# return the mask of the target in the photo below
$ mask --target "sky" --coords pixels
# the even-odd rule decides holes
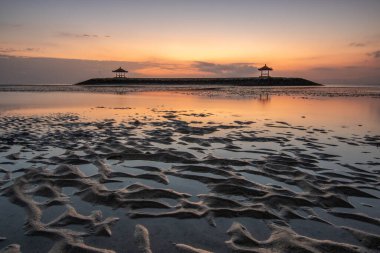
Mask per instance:
[[[210,0],[32,0],[0,0],[0,83],[65,83],[76,82],[93,77],[113,76],[111,70],[121,66],[129,70],[132,77],[235,77],[258,75],[257,67],[267,64],[274,69],[273,76],[292,76],[308,78],[323,83],[380,84],[380,0],[374,0]]]

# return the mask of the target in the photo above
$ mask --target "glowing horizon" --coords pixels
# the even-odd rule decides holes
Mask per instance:
[[[173,1],[169,0],[157,1],[118,1],[85,0],[75,1],[37,1],[16,0],[0,3],[0,54],[8,56],[90,60],[98,61],[157,62],[157,66],[150,66],[136,70],[136,75],[151,76],[213,76],[213,73],[208,73],[192,67],[195,62],[207,62],[224,65],[244,63],[248,66],[256,67],[266,63],[283,75],[299,74],[305,76],[313,76],[312,72],[316,69],[356,69],[359,76],[367,76],[373,80],[379,79],[380,59],[380,34],[378,27],[380,20],[380,2],[375,0],[357,1],[350,0],[344,1],[337,0],[327,1],[294,0],[285,2],[277,0],[261,1],[240,0],[236,1]],[[162,64],[171,64],[182,68],[162,68]],[[332,73],[325,73],[326,78]]]

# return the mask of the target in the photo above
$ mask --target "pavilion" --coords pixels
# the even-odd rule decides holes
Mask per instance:
[[[123,69],[124,68],[119,67],[118,69],[111,71],[117,74],[116,75],[115,77],[118,78],[126,78],[126,73],[128,73],[128,71]]]
[[[265,64],[266,65],[258,69],[261,72],[260,77],[263,78],[269,78],[270,76],[270,71],[273,71],[273,69],[269,67]]]

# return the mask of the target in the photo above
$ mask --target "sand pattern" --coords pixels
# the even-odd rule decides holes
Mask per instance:
[[[380,252],[380,155],[379,151],[380,135],[372,133],[342,136],[330,129],[320,129],[271,120],[215,122],[208,119],[212,114],[206,112],[198,114],[188,111],[153,110],[154,117],[131,115],[120,122],[113,119],[92,121],[75,114],[58,114],[46,116],[4,116],[0,118],[0,188],[3,217],[10,217],[12,208],[20,207],[26,216],[16,218],[26,221],[19,231],[44,243],[41,249],[26,248],[21,241],[14,241],[6,229],[0,229],[0,252],[200,252]],[[356,156],[344,157],[341,148]]]

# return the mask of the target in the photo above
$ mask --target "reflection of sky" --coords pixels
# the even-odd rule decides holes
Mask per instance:
[[[380,120],[380,103],[379,99],[374,99],[370,104],[368,107],[368,114],[372,115],[371,118],[375,119],[378,123]]]
[[[257,101],[261,103],[263,105],[270,103],[271,98],[269,94],[260,94],[258,98],[257,97]]]
[[[175,76],[191,75],[211,76],[221,67],[217,65],[212,70],[199,68],[197,61],[223,64],[236,64],[223,66],[229,71],[239,70],[230,74],[246,74],[247,66],[237,65],[243,63],[258,65],[269,62],[282,75],[308,75],[313,77],[324,76],[339,83],[339,77],[345,76],[349,79],[356,79],[358,74],[372,78],[376,71],[372,68],[379,67],[379,58],[377,52],[380,48],[380,35],[377,27],[380,22],[380,0],[367,0],[363,1],[347,0],[314,1],[308,0],[268,0],[264,1],[248,0],[227,1],[201,0],[190,1],[178,0],[105,1],[97,0],[41,1],[14,0],[0,2],[0,54],[65,58],[107,60],[122,60],[142,63],[137,72],[142,75]],[[161,65],[151,64],[159,61]]]
[[[240,120],[263,121],[267,119],[288,122],[294,125],[317,127],[322,127],[348,133],[363,132],[370,130],[380,132],[380,100],[373,98],[327,98],[315,99],[295,98],[291,96],[272,96],[264,102],[259,99],[227,99],[223,98],[213,99],[206,97],[200,97],[167,92],[160,92],[134,93],[127,95],[71,93],[63,93],[57,92],[45,93],[14,92],[10,93],[0,93],[0,113],[34,115],[64,112],[80,113],[88,118],[97,119],[111,118],[122,119],[137,114],[155,117],[158,115],[151,110],[183,110],[189,113],[210,113],[215,114],[207,118],[219,122],[231,122],[231,120]],[[199,120],[199,118],[191,116],[182,116],[189,120]]]

